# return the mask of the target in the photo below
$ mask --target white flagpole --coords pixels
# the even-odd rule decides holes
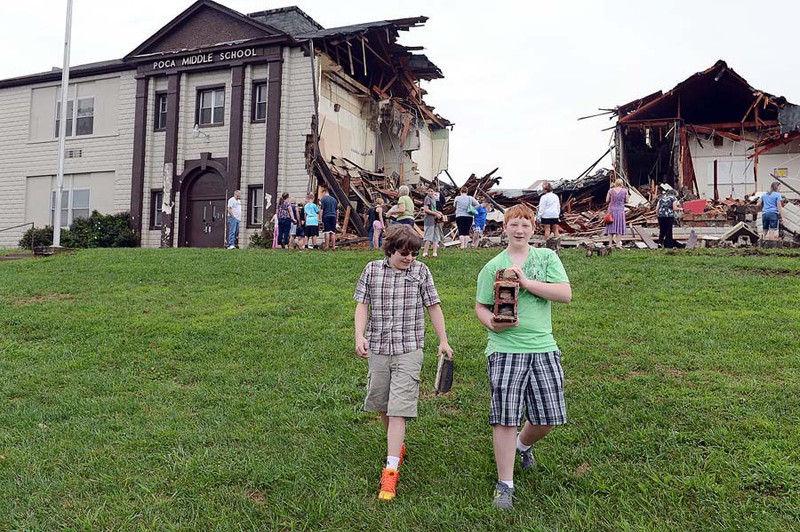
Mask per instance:
[[[58,143],[58,155],[56,193],[54,205],[53,236],[53,247],[60,247],[62,195],[63,187],[66,130],[69,77],[70,50],[72,15],[72,8],[73,0],[67,0],[67,9],[63,64],[62,73]]]

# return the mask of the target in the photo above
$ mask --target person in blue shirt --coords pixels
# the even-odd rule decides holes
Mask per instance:
[[[316,245],[316,238],[319,234],[319,216],[320,208],[314,201],[314,194],[312,193],[307,196],[307,201],[304,207],[305,223],[305,234],[308,239],[308,248],[313,249]]]
[[[477,248],[484,232],[488,211],[491,207],[488,201],[484,199],[476,208],[476,213],[473,219],[473,225],[472,244],[473,248]]]
[[[778,229],[782,211],[782,204],[783,198],[779,191],[780,183],[776,181],[770,184],[770,191],[762,195],[757,202],[757,208],[762,209],[762,218],[763,240],[774,240],[778,239]]]
[[[338,202],[335,197],[331,196],[326,187],[322,190],[321,205],[321,214],[323,225],[324,236],[323,237],[324,249],[329,250],[336,250],[336,230],[338,211]]]

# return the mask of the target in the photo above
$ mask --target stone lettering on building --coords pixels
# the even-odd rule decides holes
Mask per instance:
[[[230,61],[254,57],[260,55],[258,49],[254,48],[244,48],[246,49],[230,50],[216,53],[208,52],[183,57],[179,59],[169,59],[157,60],[152,63],[152,70],[158,70],[174,68],[179,65],[183,67]]]
[[[184,57],[181,62],[181,66],[189,66],[208,63],[213,63],[213,53],[207,53],[205,54],[201,54]]]

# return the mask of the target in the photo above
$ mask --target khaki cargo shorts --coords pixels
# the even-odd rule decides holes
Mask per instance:
[[[386,412],[388,416],[411,418],[417,417],[417,409],[419,394],[420,375],[423,359],[423,353],[421,349],[415,351],[398,355],[385,355],[370,353],[368,360],[369,367],[367,382],[367,392],[364,407],[365,411],[376,412]]]

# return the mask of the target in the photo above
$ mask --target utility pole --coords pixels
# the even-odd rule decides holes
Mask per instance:
[[[54,204],[53,237],[53,247],[60,247],[62,197],[64,169],[67,111],[69,76],[70,49],[73,0],[67,0],[67,11],[61,88],[59,129],[58,136],[58,155],[56,185],[56,192]]]

